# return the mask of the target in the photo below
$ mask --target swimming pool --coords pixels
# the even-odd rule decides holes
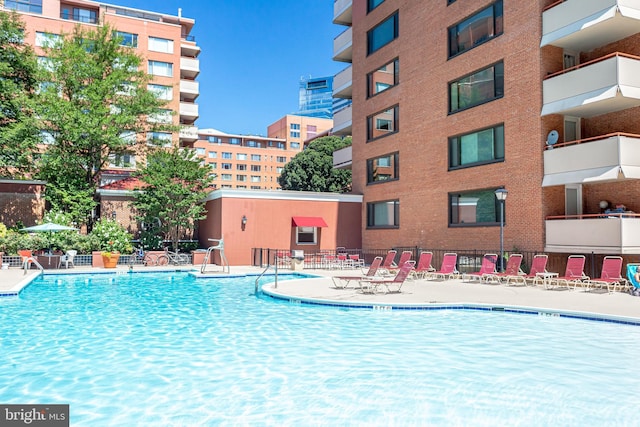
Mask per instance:
[[[18,298],[0,298],[0,403],[69,403],[72,425],[425,425],[553,425],[576,426],[637,425],[639,409],[636,394],[640,380],[637,358],[640,353],[640,327],[562,318],[473,311],[378,311],[297,305],[253,296],[255,277],[227,279],[196,279],[183,273],[116,275],[45,276],[26,288]]]

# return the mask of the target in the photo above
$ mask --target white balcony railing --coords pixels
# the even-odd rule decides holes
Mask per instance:
[[[351,135],[352,127],[352,106],[350,105],[334,113],[333,117],[334,123],[332,133],[338,135],[345,135],[343,136]]]
[[[199,114],[199,111],[198,104],[192,103],[181,102],[180,105],[179,113],[181,117],[189,118],[190,119],[194,119],[198,118]]]
[[[566,0],[551,7],[543,12],[542,21],[543,32],[540,46],[552,45],[575,51],[589,51],[593,49],[627,37],[639,32],[640,18],[640,0]]]
[[[344,69],[334,76],[333,83],[333,98],[352,98],[352,67],[351,65]]]
[[[184,41],[181,41],[181,55],[187,57],[197,57],[199,54],[201,50],[199,46],[197,46],[194,42],[190,42],[186,41],[182,40]]]
[[[640,215],[634,214],[616,214],[614,215],[594,215],[571,219],[549,219],[545,220],[546,230],[545,251],[559,253],[587,253],[591,252],[603,254],[627,254],[640,253]]]
[[[343,32],[334,39],[333,50],[334,54],[333,59],[335,61],[348,62],[352,62],[352,28],[350,27]]]
[[[582,117],[591,117],[634,107],[640,106],[640,57],[631,56],[625,54],[615,53],[564,71],[562,74],[552,75],[543,81],[543,106],[541,115],[560,114]]]
[[[194,80],[180,80],[180,93],[184,95],[188,95],[192,99],[196,99],[199,94],[199,82]]]
[[[544,151],[544,170],[543,187],[550,186],[572,184],[584,184],[617,180],[622,179],[640,179],[640,136],[628,134],[609,134],[601,137],[580,141]]]
[[[199,65],[199,59],[186,57],[181,57],[180,62],[180,67],[181,77],[195,78],[199,74],[200,70]]]
[[[352,161],[352,146],[350,145],[341,149],[340,149],[333,152],[333,167],[337,169],[351,169]]]
[[[189,141],[194,141],[198,139],[198,127],[192,126],[185,126],[187,127],[182,127],[179,132],[179,136],[180,140]]]
[[[334,6],[333,23],[341,25],[352,25],[352,0],[334,0]]]

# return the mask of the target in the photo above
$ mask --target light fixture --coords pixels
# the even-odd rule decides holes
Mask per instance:
[[[498,188],[495,192],[496,199],[500,202],[500,272],[504,272],[504,206],[508,193],[507,189],[502,188]]]
[[[603,200],[599,202],[599,207],[604,210],[605,209],[607,209],[609,205],[609,202],[605,200]]]
[[[243,215],[241,221],[241,222],[244,227],[247,223],[247,219],[246,215]]]
[[[114,209],[114,211],[112,211],[112,219],[115,220],[116,220],[117,213]]]

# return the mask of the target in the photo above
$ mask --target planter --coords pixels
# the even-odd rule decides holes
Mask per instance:
[[[102,257],[102,261],[105,269],[106,268],[115,268],[119,259],[120,255],[119,253],[110,253],[109,255],[105,255],[103,252]]]
[[[103,268],[104,266],[103,262],[102,253],[101,251],[93,251],[92,254],[92,267],[97,268]]]

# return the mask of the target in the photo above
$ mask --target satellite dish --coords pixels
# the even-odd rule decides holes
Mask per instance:
[[[559,138],[559,134],[557,130],[553,130],[551,131],[550,131],[547,137],[546,144],[551,150],[553,147],[553,145],[557,143]]]

